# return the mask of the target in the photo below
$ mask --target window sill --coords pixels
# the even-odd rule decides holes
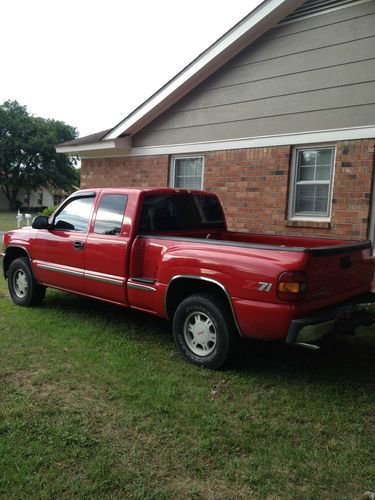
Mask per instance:
[[[286,227],[305,228],[327,229],[331,229],[331,225],[330,221],[308,220],[295,220],[291,219],[291,220],[286,221]]]

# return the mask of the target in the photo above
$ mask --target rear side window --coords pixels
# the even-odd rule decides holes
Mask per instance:
[[[96,217],[94,228],[94,233],[98,234],[115,235],[119,235],[121,230],[123,219],[128,197],[125,195],[108,194],[103,196],[100,201]]]
[[[54,220],[54,228],[62,230],[86,232],[88,229],[88,225],[92,207],[93,205],[94,197],[86,197],[82,198],[74,198],[57,214]]]
[[[183,230],[187,230],[209,228],[217,228],[224,229],[225,225],[224,218],[219,204],[216,198],[209,196],[176,194],[178,195],[152,195],[145,198],[142,210],[140,226],[140,232]]]

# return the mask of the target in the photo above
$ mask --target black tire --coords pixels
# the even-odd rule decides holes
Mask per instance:
[[[10,265],[8,275],[8,287],[10,295],[14,303],[20,306],[26,307],[38,305],[42,302],[45,296],[46,287],[38,284],[34,277],[27,257],[21,257],[14,260]]]
[[[175,312],[173,322],[173,332],[176,345],[179,350],[187,361],[202,367],[206,367],[212,369],[221,369],[229,358],[236,340],[238,336],[229,313],[227,304],[210,294],[195,294],[186,298],[180,303]]]

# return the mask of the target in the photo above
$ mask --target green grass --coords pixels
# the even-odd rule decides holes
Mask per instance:
[[[185,363],[174,349],[169,324],[153,317],[50,290],[43,305],[34,309],[15,307],[8,298],[5,283],[0,282],[0,497],[5,498],[206,498],[210,499],[245,498],[293,499],[362,498],[365,492],[375,492],[375,368],[375,330],[366,330],[356,337],[327,342],[323,350],[313,352],[290,348],[284,345],[247,343],[228,370],[220,372],[207,371]]]
[[[17,228],[17,221],[16,217],[17,213],[15,212],[6,212],[0,211],[0,231],[6,231]],[[23,217],[23,224],[21,225],[26,225],[26,221]]]
[[[9,230],[16,229],[17,227],[17,220],[16,218],[17,212],[8,212],[0,211],[0,232],[8,231]],[[21,221],[21,227],[28,225],[26,220],[24,216]],[[32,216],[30,220],[30,225],[33,218],[39,214],[34,212],[30,214],[32,215]],[[27,213],[27,209],[23,209],[22,208],[21,213]]]

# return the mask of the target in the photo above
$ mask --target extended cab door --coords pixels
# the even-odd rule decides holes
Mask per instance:
[[[39,230],[34,243],[34,253],[33,265],[38,281],[50,286],[60,288],[71,291],[84,292],[84,271],[85,247],[90,219],[94,203],[95,192],[80,193],[70,198],[62,206],[53,219],[51,229]]]
[[[126,194],[104,190],[96,204],[96,209],[86,242],[85,257],[85,293],[92,296],[126,305],[126,284],[130,235],[129,230],[130,226],[124,220],[128,198]]]

